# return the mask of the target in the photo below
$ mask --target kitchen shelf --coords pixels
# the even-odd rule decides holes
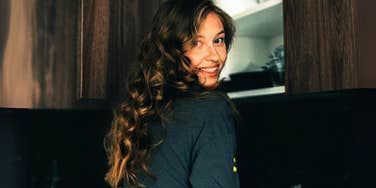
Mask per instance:
[[[280,94],[285,93],[285,86],[277,86],[273,87],[265,88],[249,90],[233,92],[229,92],[227,93],[228,95],[231,99],[240,98],[257,96],[275,94]]]
[[[282,0],[269,0],[258,4],[257,6],[253,6],[250,8],[246,10],[236,14],[232,15],[233,19],[237,20],[238,19],[251,15],[256,13],[270,8],[275,6],[280,5],[282,4]]]
[[[282,0],[269,0],[264,2],[263,2],[258,5],[237,14],[233,15],[233,19],[235,20],[237,27],[237,35],[240,36],[252,37],[263,38],[269,38],[277,36],[283,34],[283,27]]]

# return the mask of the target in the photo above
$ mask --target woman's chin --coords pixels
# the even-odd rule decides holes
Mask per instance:
[[[200,81],[201,85],[207,89],[214,89],[218,87],[219,83],[217,77],[216,79],[210,78],[208,79],[202,80]]]

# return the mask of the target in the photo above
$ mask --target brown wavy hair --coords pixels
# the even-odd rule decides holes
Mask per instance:
[[[223,24],[225,33],[225,42],[227,50],[230,48],[235,30],[231,17],[217,7],[209,0],[195,0],[191,1],[181,0],[170,0],[162,4],[154,17],[152,25],[152,30],[147,34],[142,43],[139,58],[139,65],[135,71],[130,75],[127,81],[127,91],[124,95],[124,100],[114,111],[114,118],[110,129],[104,140],[108,161],[109,169],[106,175],[105,180],[113,187],[117,187],[121,185],[128,187],[144,187],[138,180],[137,173],[141,171],[153,178],[156,178],[149,169],[146,162],[152,151],[159,145],[151,143],[148,126],[152,122],[159,121],[163,122],[164,118],[163,115],[171,108],[176,97],[187,94],[191,91],[206,91],[199,83],[198,78],[190,64],[189,60],[184,54],[187,44],[191,44],[192,40],[197,34],[197,30],[201,23],[210,12],[216,13],[220,18]]]

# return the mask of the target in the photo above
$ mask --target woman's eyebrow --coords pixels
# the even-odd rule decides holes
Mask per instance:
[[[219,32],[215,35],[217,36],[223,34],[225,34],[225,31],[223,30]],[[201,35],[198,35],[194,38],[205,38],[205,37]]]
[[[225,34],[225,31],[224,30],[220,31],[217,35],[217,36],[223,34]]]

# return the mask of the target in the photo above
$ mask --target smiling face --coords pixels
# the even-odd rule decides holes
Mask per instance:
[[[223,25],[219,16],[215,13],[211,11],[206,17],[199,26],[198,31],[196,36],[191,43],[189,48],[185,52],[185,56],[190,60],[192,68],[196,69],[199,80],[201,85],[207,88],[214,88],[218,85],[218,81],[219,75],[225,63],[227,56],[227,51],[225,41],[225,34]]]

